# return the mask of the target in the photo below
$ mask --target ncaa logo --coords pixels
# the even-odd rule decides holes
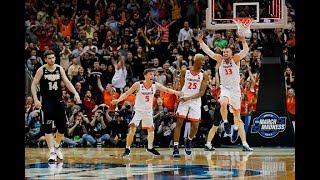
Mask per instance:
[[[276,114],[272,112],[264,112],[266,113],[262,113],[260,116],[253,119],[253,124],[251,128],[251,133],[258,133],[263,137],[268,138],[272,138],[279,134],[279,132],[283,132],[286,128],[286,121],[287,117],[280,117]]]

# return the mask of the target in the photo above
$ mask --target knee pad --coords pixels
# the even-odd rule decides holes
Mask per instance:
[[[65,127],[61,127],[63,128],[59,128],[58,131],[60,134],[65,134],[67,132],[67,128]]]
[[[51,134],[53,131],[52,124],[50,123],[51,124],[47,124],[43,125],[43,131],[47,134]]]

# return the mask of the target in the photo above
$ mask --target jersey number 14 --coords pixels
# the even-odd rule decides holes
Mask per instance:
[[[48,82],[49,88],[49,90],[57,90],[58,88],[57,81],[53,82]]]

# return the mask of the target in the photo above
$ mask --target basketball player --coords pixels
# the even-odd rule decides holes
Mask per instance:
[[[219,101],[221,106],[220,111],[224,125],[223,127],[230,126],[228,122],[227,116],[228,112],[227,106],[230,105],[234,118],[234,127],[233,132],[231,136],[231,141],[235,142],[239,134],[242,141],[243,151],[252,151],[253,149],[249,147],[249,146],[246,140],[246,136],[243,122],[241,121],[240,114],[241,97],[240,86],[240,73],[239,75],[240,60],[246,56],[249,51],[249,48],[244,36],[238,34],[238,39],[242,42],[243,48],[239,53],[233,55],[233,50],[228,46],[223,49],[223,55],[217,54],[210,50],[208,46],[203,42],[203,35],[201,32],[198,36],[200,46],[205,53],[209,55],[212,59],[216,60],[219,65],[220,85],[220,96]],[[210,130],[210,133],[214,133],[218,127],[214,125],[213,130]],[[212,149],[211,144],[206,143],[206,146],[210,149]],[[213,136],[213,134],[207,136]]]
[[[173,157],[178,158],[180,157],[178,148],[180,136],[181,128],[184,120],[188,115],[188,119],[191,123],[191,128],[189,136],[185,139],[185,151],[187,155],[190,155],[192,151],[191,148],[191,141],[195,136],[198,130],[199,125],[199,121],[201,117],[201,98],[204,94],[206,89],[206,84],[208,81],[208,74],[201,69],[205,62],[204,55],[200,54],[196,54],[194,57],[194,63],[192,67],[181,70],[180,79],[180,87],[182,87],[181,91],[184,95],[178,100],[180,101],[176,112],[177,116],[177,121],[176,126],[174,132],[174,144]]]
[[[61,150],[60,143],[66,132],[66,120],[65,107],[64,102],[62,98],[62,94],[61,81],[63,81],[66,86],[74,95],[76,103],[81,103],[80,97],[72,84],[67,77],[65,72],[63,68],[59,65],[55,64],[56,57],[55,56],[55,52],[51,50],[46,50],[43,55],[45,60],[46,64],[40,67],[37,71],[34,77],[31,87],[31,91],[34,99],[35,107],[39,109],[41,108],[43,113],[42,119],[42,123],[43,129],[45,133],[46,142],[48,145],[50,152],[49,156],[48,161],[51,162],[57,161],[57,157],[62,160],[63,156]],[[40,93],[42,100],[40,101],[37,96],[37,86],[40,82]],[[57,129],[54,139],[52,124],[54,120]]]
[[[130,156],[130,147],[132,143],[134,135],[136,131],[136,127],[140,125],[140,121],[142,121],[142,128],[148,130],[148,137],[147,135],[148,144],[147,151],[159,157],[160,153],[156,150],[155,150],[153,146],[154,136],[154,132],[153,111],[152,106],[155,92],[158,90],[163,91],[178,96],[182,95],[180,91],[176,91],[165,87],[161,84],[157,82],[153,82],[154,76],[154,71],[151,69],[147,69],[143,72],[145,80],[136,82],[131,86],[131,88],[121,95],[118,99],[111,102],[113,104],[117,104],[125,99],[129,95],[136,91],[137,91],[135,99],[134,110],[134,115],[129,125],[130,127],[126,142],[126,147],[123,156]]]

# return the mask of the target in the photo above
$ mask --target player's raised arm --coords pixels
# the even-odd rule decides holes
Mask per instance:
[[[139,88],[139,84],[140,82],[138,81],[134,83],[130,88],[131,89],[129,89],[124,93],[117,99],[116,100],[112,100],[111,104],[113,105],[117,104],[122,101],[129,95],[131,94]]]
[[[245,38],[246,37],[242,35],[238,35],[238,40],[242,42],[243,48],[240,52],[234,55],[233,59],[236,64],[248,54],[249,50],[249,48],[247,42]]]
[[[181,91],[177,91],[170,88],[165,87],[160,83],[156,82],[156,88],[160,90],[161,91],[163,91],[170,94],[175,94],[177,96],[182,96],[182,92]]]
[[[198,35],[198,40],[200,44],[201,49],[208,55],[213,59],[220,63],[222,60],[222,56],[219,54],[214,53],[204,42],[203,39],[203,35],[202,30]]]

